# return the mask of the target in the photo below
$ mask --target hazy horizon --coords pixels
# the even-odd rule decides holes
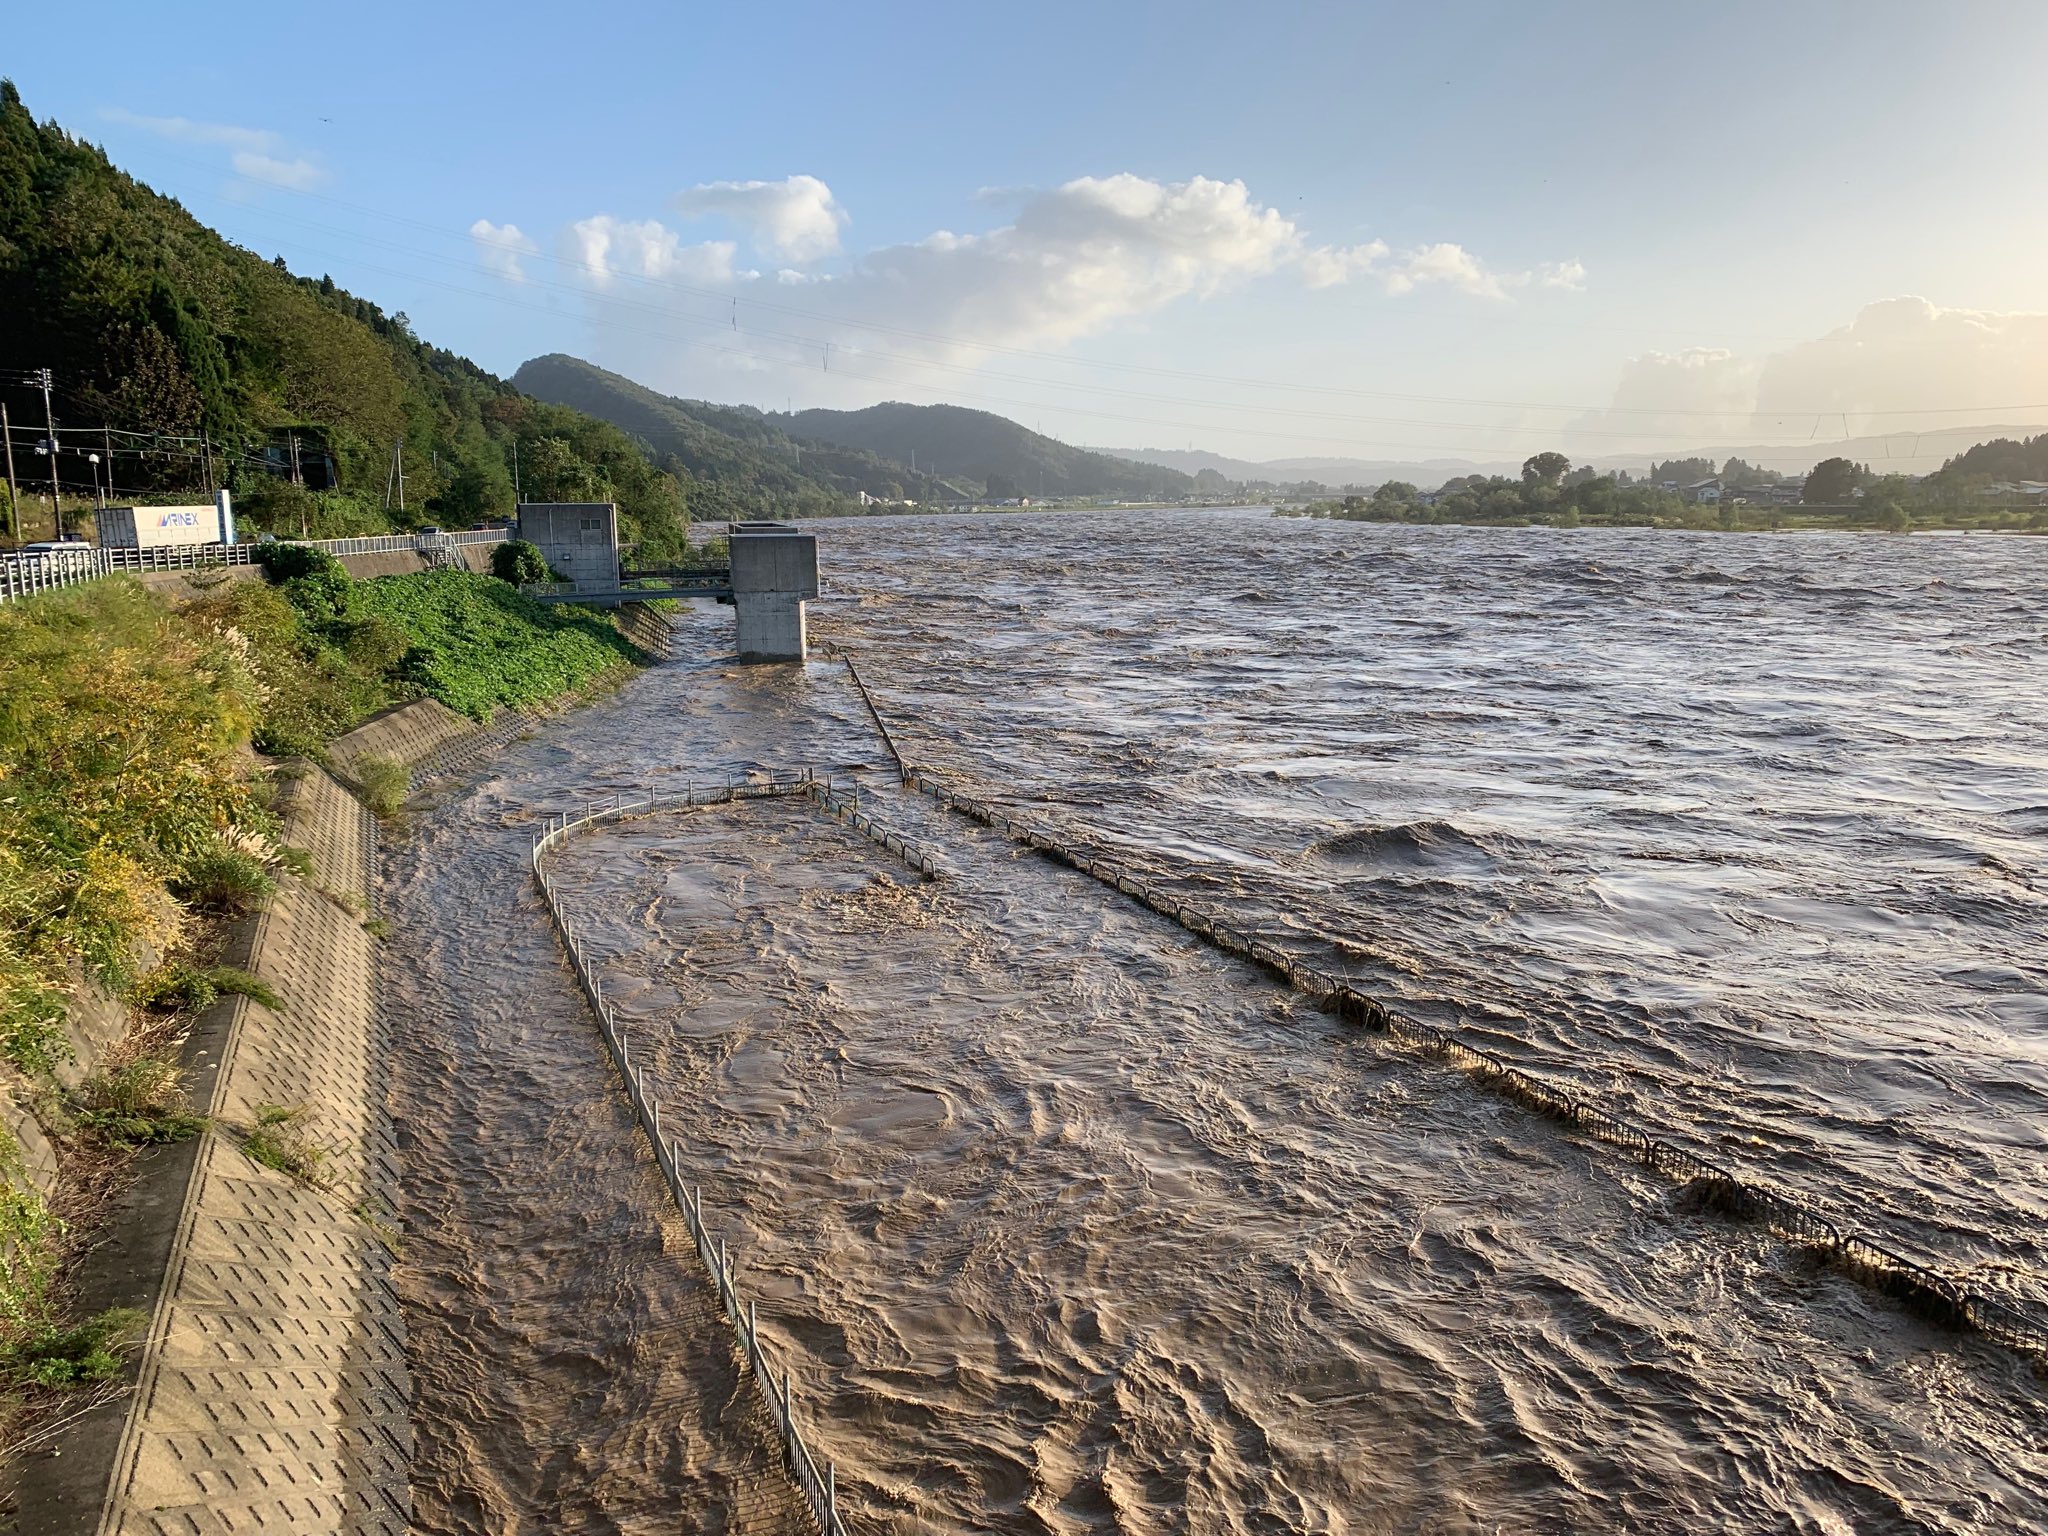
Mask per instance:
[[[128,46],[90,72],[64,67],[62,21],[24,15],[11,74],[34,112],[102,142],[116,161],[240,243],[408,314],[420,334],[507,376],[528,356],[569,351],[667,392],[772,408],[945,401],[992,410],[1073,443],[1174,443],[1252,462],[1305,457],[1506,462],[1552,447],[1582,461],[1750,444],[1797,458],[1809,443],[1884,435],[1889,458],[1917,460],[1915,435],[1947,427],[2048,425],[2048,275],[2029,257],[2048,215],[2004,186],[2048,131],[2019,92],[1985,88],[1986,63],[2048,40],[2048,12],[1986,4],[1945,11],[1938,31],[1904,8],[1722,6],[1710,17],[1598,5],[1259,13],[1210,8],[1170,25],[1150,12],[1048,9],[1027,34],[986,16],[896,7],[896,22],[801,6],[765,36],[742,15],[612,14],[597,47],[564,48],[538,8],[514,6],[491,25],[373,4],[356,13],[365,33],[407,36],[371,83],[247,67],[166,15],[118,6]],[[262,12],[267,47],[282,58],[331,47],[322,22]]]

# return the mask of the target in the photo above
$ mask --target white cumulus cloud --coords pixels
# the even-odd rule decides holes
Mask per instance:
[[[715,241],[686,245],[674,231],[655,220],[631,221],[600,214],[574,223],[564,234],[564,254],[573,269],[599,290],[611,288],[619,274],[660,284],[725,284],[757,274],[737,272],[734,261],[738,248],[733,241]]]
[[[984,343],[1054,345],[1093,335],[1121,320],[1150,313],[1183,298],[1210,296],[1237,282],[1270,272],[1293,255],[1299,236],[1289,220],[1252,200],[1244,184],[1196,177],[1182,183],[1161,183],[1126,174],[1104,178],[1080,178],[1030,196],[1012,223],[984,234],[935,233],[922,241],[878,249],[861,258],[851,273],[829,282],[834,307],[856,328],[864,317]]]
[[[1674,354],[1651,352],[1629,359],[1622,367],[1610,408],[1579,419],[1578,426],[1633,437],[1645,447],[1663,449],[1690,443],[1803,447],[1806,443],[1872,434],[1893,438],[1886,449],[1899,469],[1925,470],[1944,450],[1919,451],[1916,436],[1970,424],[2021,426],[2048,421],[2048,314],[1947,308],[1916,296],[1866,304],[1847,325],[1771,354],[1751,357],[1720,348],[1696,348]]]
[[[1357,277],[1372,274],[1391,252],[1385,241],[1375,240],[1363,244],[1346,247],[1321,246],[1305,249],[1299,260],[1304,281],[1312,288],[1324,288],[1346,283]]]
[[[824,181],[813,176],[798,174],[779,181],[723,181],[701,184],[676,195],[675,207],[687,216],[724,215],[745,228],[755,249],[762,254],[802,265],[839,252],[841,228],[849,219]]]
[[[1330,287],[1360,279],[1376,279],[1390,296],[1402,296],[1436,284],[1476,297],[1506,301],[1514,290],[1537,286],[1577,291],[1584,287],[1588,271],[1578,260],[1545,263],[1533,269],[1503,272],[1492,269],[1475,254],[1456,242],[1438,242],[1409,249],[1396,256],[1385,241],[1378,240],[1347,247],[1318,246],[1305,248],[1298,259],[1303,279],[1312,288]]]
[[[522,258],[539,254],[539,246],[513,223],[498,225],[480,217],[470,226],[469,233],[478,250],[481,262],[486,269],[510,282],[523,283],[527,280]]]
[[[2038,420],[2016,409],[2048,404],[2048,314],[1941,307],[1922,297],[1902,297],[1868,304],[1845,326],[1770,357],[1759,372],[1754,408],[1765,417],[1824,411],[1845,412],[1854,428],[1861,413],[1865,426],[1931,427],[1942,423],[1941,416],[1916,417],[1915,411],[1970,408],[2006,419]]]
[[[102,119],[137,128],[175,142],[230,149],[230,165],[236,174],[246,179],[292,189],[307,190],[325,179],[326,172],[307,156],[291,154],[282,136],[271,130],[191,119],[181,116],[150,116],[115,107],[101,110]]]
[[[1570,261],[1521,272],[1496,273],[1459,244],[1442,243],[1395,253],[1382,240],[1342,247],[1309,244],[1297,222],[1255,198],[1243,181],[1196,176],[1172,182],[1123,173],[1080,177],[1052,187],[999,190],[1013,211],[1007,222],[978,233],[941,229],[921,239],[848,254],[837,247],[848,220],[827,185],[815,177],[793,176],[781,182],[708,182],[678,195],[676,205],[691,216],[717,214],[742,225],[766,272],[740,269],[732,240],[690,244],[665,222],[595,216],[564,231],[563,253],[589,290],[594,346],[611,365],[665,389],[716,394],[722,374],[779,372],[808,390],[877,394],[895,384],[930,391],[953,377],[932,367],[985,366],[989,346],[1056,350],[1165,310],[1281,273],[1314,288],[1367,278],[1398,294],[1432,283],[1497,299],[1529,285],[1577,286],[1584,267]],[[736,306],[703,293],[704,287],[739,293]]]
[[[1601,430],[1639,432],[1647,438],[1668,436],[1679,442],[1696,440],[1700,435],[1747,430],[1747,416],[1754,410],[1759,372],[1759,362],[1724,349],[1696,347],[1674,354],[1652,351],[1626,361],[1616,388],[1612,419],[1602,424]]]

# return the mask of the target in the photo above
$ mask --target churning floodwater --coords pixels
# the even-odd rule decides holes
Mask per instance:
[[[2010,1532],[2048,1527],[2048,1412],[2036,1370],[1986,1340],[1940,1329],[1757,1230],[1690,1209],[1669,1184],[1432,1062],[1341,1023],[1114,893],[896,788],[881,744],[842,667],[735,668],[728,612],[708,606],[683,621],[682,657],[507,751],[386,854],[408,1225],[405,1276],[420,1424],[420,1530],[768,1529],[774,1453],[717,1337],[700,1278],[528,885],[523,860],[536,817],[608,793],[781,765],[863,771],[870,811],[941,858],[931,882],[798,800],[636,820],[569,844],[555,866],[721,1230],[860,1532]],[[823,523],[814,632],[853,652],[906,757],[1110,849],[1160,884],[1420,1017],[1460,1027],[1542,1074],[1996,1292],[2048,1304],[2048,546],[2034,540],[1446,529],[1315,523],[1240,511]]]

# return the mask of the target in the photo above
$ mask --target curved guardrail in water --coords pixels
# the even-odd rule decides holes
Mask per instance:
[[[778,1372],[762,1345],[756,1303],[741,1296],[733,1256],[724,1239],[713,1236],[700,1189],[685,1182],[681,1145],[663,1134],[659,1100],[650,1094],[644,1069],[637,1063],[626,1024],[607,999],[588,953],[547,869],[546,856],[579,832],[634,817],[755,798],[808,795],[812,781],[808,774],[756,783],[729,777],[721,787],[700,790],[691,782],[680,797],[650,794],[642,801],[600,803],[581,815],[551,817],[531,845],[530,864],[545,904],[627,1091],[639,1123],[654,1150],[662,1177],[682,1214],[739,1343],[741,1354],[780,1436],[790,1476],[826,1536],[846,1536],[836,1508],[836,1472],[832,1462],[819,1463],[800,1427],[790,1371]]]

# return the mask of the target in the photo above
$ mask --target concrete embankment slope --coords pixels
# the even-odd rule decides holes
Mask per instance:
[[[323,771],[311,770],[285,787],[286,840],[313,852],[318,883],[290,882],[257,921],[249,965],[281,994],[279,1013],[237,998],[207,1109],[216,1127],[202,1137],[180,1212],[168,1271],[151,1323],[140,1379],[113,1465],[98,1531],[110,1536],[262,1531],[403,1533],[409,1517],[409,1386],[386,1224],[396,1172],[384,1091],[385,1049],[375,998],[373,943],[359,916],[373,882],[375,832],[366,810]],[[325,1150],[316,1186],[251,1160],[242,1139],[267,1105],[304,1110],[303,1125]]]
[[[332,773],[303,763],[281,771],[282,842],[311,852],[312,878],[290,880],[235,936],[224,959],[256,974],[279,994],[275,1011],[237,995],[198,1017],[185,1052],[192,1097],[211,1125],[197,1140],[145,1153],[79,1280],[85,1310],[126,1304],[150,1316],[131,1395],[91,1404],[68,1424],[56,1447],[9,1477],[16,1531],[24,1536],[115,1536],[259,1531],[401,1533],[409,1526],[413,1445],[403,1319],[393,1278],[398,1170],[388,1103],[390,1048],[378,1005],[376,939],[364,925],[375,886],[377,827],[346,784],[372,756],[406,767],[415,784],[454,771],[532,727],[543,711],[505,711],[487,728],[426,699],[389,711],[331,744]],[[249,1132],[279,1111],[319,1149],[318,1167],[285,1173],[249,1156]],[[125,1027],[126,1011],[107,998],[107,1019],[81,1008],[72,1021],[98,1048]],[[56,1152],[25,1133],[26,1161],[55,1181]]]

